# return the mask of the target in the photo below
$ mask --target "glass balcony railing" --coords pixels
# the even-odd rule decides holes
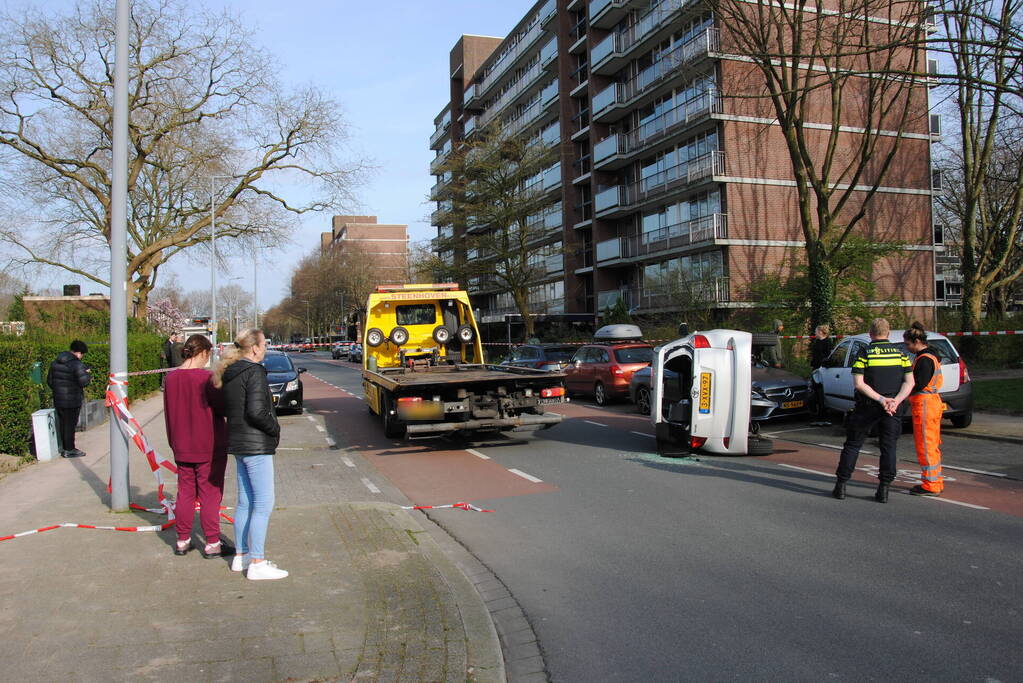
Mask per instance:
[[[593,160],[594,164],[599,164],[603,161],[613,156],[625,153],[626,149],[625,140],[625,136],[618,134],[613,134],[597,143],[593,149]]]
[[[623,197],[622,186],[615,185],[598,192],[594,197],[593,203],[594,205],[594,210],[598,213],[621,206]]]
[[[592,49],[590,55],[590,61],[596,69],[605,59],[609,57],[615,52],[616,42],[616,34],[612,33],[605,38]]]
[[[542,182],[543,190],[547,191],[555,188],[561,185],[561,164],[558,162],[544,172]]]
[[[725,175],[725,153],[720,150],[711,152],[657,172],[627,186],[624,193],[624,204],[629,205],[638,203],[674,188],[686,185],[718,175]]]
[[[537,16],[537,21],[521,37],[515,45],[507,50],[489,67],[484,79],[480,81],[480,94],[484,93],[497,82],[502,74],[535,44],[538,39],[544,32],[544,24],[543,19],[552,12],[556,12],[556,0],[550,0],[541,9]]]
[[[556,79],[541,91],[541,100],[542,106],[547,106],[557,99],[558,95],[558,80]]]
[[[624,238],[615,238],[603,241],[596,243],[596,259],[598,263],[605,261],[621,258],[624,256],[623,247]]]
[[[599,115],[612,106],[620,102],[619,94],[622,89],[622,84],[614,83],[593,96],[592,101],[592,109],[595,115]]]
[[[553,38],[541,48],[540,55],[540,59],[541,65],[545,67],[551,64],[557,56],[557,39]]]
[[[591,25],[596,25],[603,20],[606,14],[612,10],[625,8],[628,0],[593,0],[589,6],[589,20]]]
[[[464,92],[463,99],[464,105],[468,106],[472,102],[477,99],[480,93],[478,85],[472,82]]]
[[[481,116],[481,122],[486,123],[495,118],[510,104],[534,84],[544,72],[538,62],[529,69],[510,87],[495,101],[491,105]]]
[[[463,129],[463,135],[468,136],[474,131],[477,126],[478,116],[470,116],[465,122]]]
[[[451,116],[450,111],[447,111],[437,125],[435,130],[430,139],[430,147],[432,148],[446,135],[451,123]]]
[[[560,130],[560,122],[556,121],[555,123],[544,129],[541,135],[541,139],[545,144],[553,146],[559,143],[561,139]]]

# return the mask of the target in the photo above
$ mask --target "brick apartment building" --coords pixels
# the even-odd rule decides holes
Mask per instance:
[[[535,217],[547,245],[564,254],[545,260],[547,276],[531,296],[538,312],[598,313],[621,297],[636,314],[672,311],[672,293],[664,283],[680,275],[717,309],[755,307],[749,287],[769,275],[786,275],[805,262],[792,170],[770,101],[746,96],[764,80],[750,61],[721,47],[728,33],[700,0],[542,0],[533,5],[505,39],[464,34],[450,52],[450,100],[437,117],[429,147],[437,152],[429,170],[437,177],[435,192],[451,180],[438,172],[454,146],[499,116],[507,131],[528,133],[560,149],[562,158],[543,173],[539,186],[551,199],[548,208]],[[902,242],[906,249],[874,264],[879,301],[898,300],[911,316],[931,321],[935,304],[936,255],[942,252],[940,229],[932,220],[931,144],[936,137],[936,119],[929,115],[926,83],[911,89],[913,113],[894,167],[857,230],[871,239]],[[468,285],[486,320],[515,310],[511,300],[481,282]],[[851,131],[840,143],[854,147],[860,136]],[[855,131],[855,114],[842,124]],[[446,228],[438,227],[438,238],[451,237]],[[820,116],[830,116],[824,101]]]
[[[393,224],[378,224],[376,216],[333,216],[330,232],[321,233],[321,253],[332,253],[342,255],[357,253],[372,261],[380,283],[403,283],[408,281],[408,246],[407,225]]]

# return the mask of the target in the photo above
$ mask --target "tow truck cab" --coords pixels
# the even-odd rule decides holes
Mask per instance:
[[[751,397],[751,368],[752,338],[749,333],[736,330],[720,329],[693,333],[659,347],[655,352],[651,374],[651,416],[659,448],[668,449],[680,446],[714,453],[763,455],[771,451],[772,443],[749,432],[757,430],[751,422],[751,409],[756,400]],[[666,383],[665,369],[674,373]]]

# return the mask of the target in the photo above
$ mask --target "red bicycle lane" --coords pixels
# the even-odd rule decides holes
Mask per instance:
[[[434,439],[409,442],[385,438],[379,417],[369,411],[361,397],[308,374],[303,379],[306,411],[323,416],[328,430],[340,447],[353,449],[402,492],[414,505],[439,505],[457,502],[469,502],[524,495],[555,492],[558,488],[546,482],[529,480],[470,450],[446,446],[446,441]]]

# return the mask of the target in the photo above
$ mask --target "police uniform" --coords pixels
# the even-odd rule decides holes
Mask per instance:
[[[847,432],[836,473],[838,484],[842,485],[851,478],[861,448],[870,429],[876,425],[879,440],[880,456],[879,482],[885,487],[894,480],[896,473],[896,442],[901,433],[901,421],[905,403],[900,405],[895,415],[889,415],[880,401],[876,401],[857,391],[855,395],[855,405],[847,420]],[[883,397],[893,398],[899,393],[906,375],[912,373],[912,366],[906,354],[888,340],[876,340],[862,351],[852,365],[852,374],[863,376],[865,384]]]

